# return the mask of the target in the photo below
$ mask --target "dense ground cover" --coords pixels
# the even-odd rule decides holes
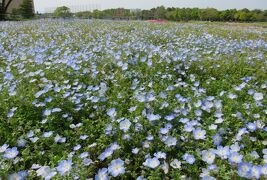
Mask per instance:
[[[266,72],[267,62],[267,30],[260,27],[237,26],[224,24],[171,23],[159,24],[143,22],[85,21],[37,21],[18,23],[0,23],[0,177],[5,178],[32,179],[40,178],[51,179],[84,179],[88,178],[103,179],[181,179],[187,177],[195,179],[237,179],[244,178],[265,179],[267,175],[267,97],[267,76]]]

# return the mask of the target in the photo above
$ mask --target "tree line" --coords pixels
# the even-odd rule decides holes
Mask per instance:
[[[192,21],[190,20],[199,21],[234,21],[243,22],[258,21],[260,22],[267,21],[267,10],[263,10],[255,9],[256,10],[242,9],[239,10],[235,9],[229,9],[220,11],[214,8],[207,8],[203,9],[195,8],[175,8],[173,7],[169,8],[165,8],[163,5],[159,7],[150,9],[151,10],[129,9],[120,8],[114,9],[108,9],[100,11],[100,10],[89,11],[79,12],[72,14],[76,17],[83,18],[114,19],[138,19],[143,20],[158,19],[176,21]]]

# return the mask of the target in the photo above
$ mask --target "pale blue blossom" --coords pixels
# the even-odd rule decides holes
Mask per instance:
[[[205,134],[206,136],[206,131],[201,129],[202,128],[198,128],[194,130],[193,133],[195,139],[197,140],[201,139],[205,139],[206,138]]]
[[[194,164],[195,160],[195,159],[194,155],[186,153],[186,154],[183,155],[183,159],[189,164]]]
[[[3,157],[7,159],[15,159],[13,158],[17,157],[18,153],[19,155],[19,150],[18,152],[17,147],[11,147],[13,148],[8,148],[6,149],[4,154]]]
[[[143,164],[144,166],[154,169],[160,165],[160,160],[159,162],[158,158],[154,157],[155,158],[150,158],[146,159],[146,160]]]
[[[125,162],[120,159],[115,159],[117,160],[112,160],[108,168],[108,172],[114,177],[116,177],[121,174],[124,174],[125,172],[124,163]]]
[[[202,151],[202,160],[208,163],[208,164],[212,164],[214,162],[215,158],[215,152],[214,154],[213,150],[204,150],[206,151]]]
[[[129,129],[131,125],[131,122],[127,119],[120,122],[120,129],[125,132],[127,132]]]
[[[95,177],[95,180],[108,180],[109,179],[108,174],[108,169],[106,168],[101,168],[103,169],[99,169],[98,172]]]
[[[231,163],[235,163],[238,164],[242,162],[243,156],[244,155],[242,155],[237,152],[232,152],[229,156],[229,160]]]
[[[72,169],[72,164],[73,166],[72,160],[63,160],[57,165],[56,169],[60,174],[61,175],[69,174]]]

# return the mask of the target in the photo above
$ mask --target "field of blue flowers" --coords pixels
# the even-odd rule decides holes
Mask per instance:
[[[159,24],[144,22],[70,20],[60,21],[39,20],[23,22],[6,22],[0,24],[0,178],[16,180],[29,179],[94,179],[98,180],[117,179],[157,180],[166,179],[202,179],[206,180],[221,179],[267,179],[267,28],[210,23],[171,23]]]

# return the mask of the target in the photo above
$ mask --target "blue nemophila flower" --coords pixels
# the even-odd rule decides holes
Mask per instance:
[[[99,159],[102,161],[113,154],[114,151],[120,149],[120,146],[115,142],[116,143],[112,143],[109,147],[110,148],[108,148],[102,153],[98,156],[98,160]]]
[[[184,124],[189,122],[189,119],[187,118],[180,118],[179,122],[183,123]]]
[[[175,115],[173,114],[171,114],[164,117],[164,118],[169,121],[173,120],[175,117]]]
[[[147,116],[146,116],[149,121],[153,121],[158,120],[162,117],[158,114],[154,115],[155,114],[147,114]]]
[[[54,108],[50,111],[53,113],[56,112],[60,112],[63,111],[59,108]]]
[[[43,115],[46,116],[52,115],[50,114],[52,113],[51,109],[47,109],[43,111]]]
[[[229,146],[224,146],[226,147],[220,146],[218,146],[216,151],[215,152],[217,155],[223,159],[227,159],[229,154],[230,154],[230,150]]]
[[[184,130],[186,132],[191,132],[195,129],[193,125],[191,123],[187,123],[184,127],[183,131]]]
[[[170,166],[175,169],[180,169],[181,167],[181,162],[177,159],[173,159],[175,160],[171,161]]]
[[[212,136],[213,141],[215,146],[221,145],[220,144],[222,141],[222,137],[217,133],[216,135]]]
[[[133,112],[137,109],[137,106],[132,106],[134,107],[130,107],[128,110],[128,111]]]
[[[38,141],[40,139],[37,137],[31,137],[33,138],[29,138],[32,143],[34,143]]]
[[[214,154],[213,150],[207,150],[209,151],[205,150],[203,151],[202,152],[202,160],[208,163],[208,164],[212,164],[214,162],[215,158],[215,152]]]
[[[149,141],[150,141],[154,140],[154,136],[150,134],[145,138]]]
[[[127,119],[120,122],[120,129],[125,132],[127,132],[129,129],[131,125],[131,122]]]
[[[108,172],[114,177],[116,177],[121,174],[124,174],[125,172],[124,163],[125,162],[120,159],[115,159],[117,160],[112,160],[108,168]]]
[[[212,124],[209,126],[209,130],[216,130],[218,126],[214,124]]]
[[[136,180],[148,180],[142,176],[138,176]]]
[[[250,82],[248,81],[252,80],[252,77],[248,77],[250,76],[242,78],[240,79],[244,81],[246,82]]]
[[[196,116],[201,116],[202,114],[202,110],[198,109],[194,111],[194,112]]]
[[[114,108],[110,108],[107,113],[107,115],[111,117],[112,118],[114,118],[117,114],[116,109]]]
[[[26,144],[26,140],[22,138],[19,138],[17,141],[18,147],[24,147]]]
[[[252,166],[251,164],[246,162],[243,162],[239,164],[238,167],[238,174],[240,177],[249,178],[251,177],[251,172]]]
[[[228,96],[228,98],[232,99],[236,99],[237,97],[237,95],[232,93],[229,93]]]
[[[168,129],[172,129],[173,125],[169,123],[168,123],[164,126]]]
[[[6,72],[4,75],[4,79],[7,80],[12,80],[14,78],[11,72]]]
[[[247,134],[245,133],[249,133],[248,132],[246,128],[240,128],[238,131],[237,135],[236,136],[236,140],[238,140],[238,141],[242,139],[242,135]]]
[[[53,170],[45,177],[45,180],[49,180],[53,178],[53,177],[57,175],[57,173],[55,169],[51,169]]]
[[[83,158],[83,165],[88,166],[94,162],[90,159],[88,158],[87,158]]]
[[[256,165],[252,166],[251,171],[251,177],[257,179],[259,179],[261,175],[261,166],[254,166]]]
[[[263,98],[263,94],[261,93],[254,93],[253,97],[255,101],[261,101]]]
[[[12,147],[14,148],[8,148],[6,149],[4,154],[3,157],[7,159],[14,159],[19,153],[17,149],[17,147]]]
[[[74,156],[75,152],[76,151],[71,151],[73,152],[68,153],[68,159],[70,159]]]
[[[60,174],[61,175],[69,174],[72,168],[73,162],[72,164],[72,160],[63,160],[57,165],[56,169]]]
[[[236,143],[230,146],[230,152],[236,152],[240,151],[241,148],[237,142]]]
[[[9,180],[25,180],[28,175],[28,172],[26,171],[19,171],[18,173],[10,174],[8,177]]]
[[[121,148],[119,144],[116,142],[110,144],[110,148],[114,151],[120,149]]]
[[[74,147],[73,148],[74,151],[76,151],[80,149],[81,147],[81,145],[79,144]]]
[[[158,158],[158,159],[162,159],[160,158],[165,159],[166,159],[166,153],[162,152],[156,152],[158,153],[154,153],[154,156]]]
[[[10,118],[14,116],[14,113],[17,109],[17,107],[14,107],[10,109],[7,115],[8,118]]]
[[[80,138],[82,140],[84,140],[88,138],[90,136],[86,135],[81,135]]]
[[[254,132],[257,128],[257,127],[256,123],[249,122],[249,124],[248,122],[246,126],[248,130]]]
[[[203,180],[216,180],[216,178],[209,175],[205,175],[207,176],[204,176],[200,179]]]
[[[143,144],[142,142],[143,148],[147,148],[147,150],[150,146],[152,144],[148,141],[144,141]]]
[[[198,140],[201,139],[205,139],[206,138],[205,134],[206,136],[206,131],[201,129],[202,128],[198,128],[193,131],[194,139]]]
[[[229,162],[238,164],[242,162],[243,156],[244,155],[242,155],[237,152],[232,152],[232,154],[231,152],[229,156],[228,159],[229,157]]]
[[[46,138],[51,137],[53,135],[53,131],[48,131],[50,132],[45,132],[43,133],[43,137]]]
[[[133,154],[138,154],[138,153],[140,149],[139,148],[136,148],[132,149],[132,151]]]
[[[102,153],[98,156],[98,158],[101,162],[102,161],[108,157],[109,157],[113,154],[113,150],[110,148],[107,149]]]
[[[42,176],[40,177],[46,178],[51,171],[51,170],[49,166],[44,166],[40,167],[37,171],[36,169],[37,176]]]
[[[262,166],[261,171],[261,172],[263,176],[267,177],[267,164],[266,164]]]
[[[255,159],[258,159],[260,157],[258,153],[256,151],[252,151],[250,154],[251,157]]]
[[[111,135],[113,129],[112,124],[108,124],[106,125],[105,134],[107,135]]]
[[[30,138],[34,136],[34,131],[32,130],[30,130],[26,135],[27,138]]]
[[[43,94],[47,92],[44,90],[40,90],[42,91],[38,91],[35,95],[35,98],[38,98]]]
[[[89,153],[88,152],[84,152],[82,153],[77,157],[81,158],[85,158],[89,156]]]
[[[6,151],[6,149],[10,146],[7,144],[3,144],[0,148],[0,153],[2,153]]]
[[[194,164],[195,160],[195,159],[194,155],[186,153],[183,155],[183,159],[189,164]]]
[[[160,128],[160,133],[165,135],[166,134],[169,132],[169,129],[165,127],[164,128]]]
[[[211,171],[218,171],[218,167],[216,165],[212,164],[210,165],[209,165],[207,169]]]
[[[101,168],[103,169],[99,169],[97,174],[95,176],[95,180],[109,180],[108,173],[108,169],[106,168]]]
[[[167,136],[167,137],[164,141],[164,142],[168,147],[173,146],[175,146],[177,144],[177,140],[176,137],[171,136]]]
[[[155,158],[147,158],[145,162],[142,164],[145,166],[153,169],[159,166],[160,164],[160,162],[157,157],[153,157]]]
[[[249,89],[247,93],[249,94],[247,95],[253,95],[255,92],[255,90],[251,89]]]

